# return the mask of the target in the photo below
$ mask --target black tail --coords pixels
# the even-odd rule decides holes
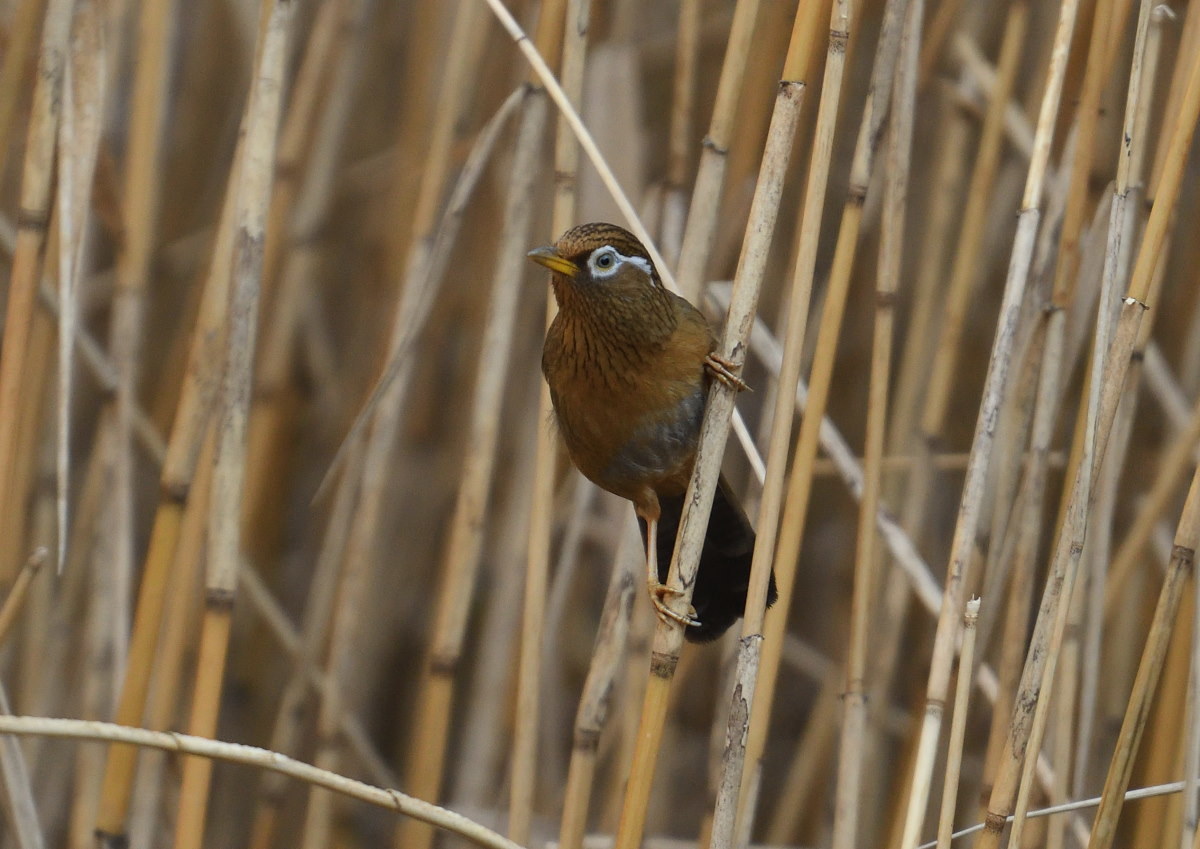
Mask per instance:
[[[753,529],[722,475],[715,495],[691,601],[701,625],[685,629],[685,637],[691,642],[707,642],[718,638],[743,614],[746,602],[755,537]],[[659,521],[657,546],[659,580],[666,581],[681,517],[684,496],[660,498],[661,517]],[[772,570],[767,599],[768,607],[777,600],[778,594]],[[645,547],[647,532],[645,521],[638,519]]]

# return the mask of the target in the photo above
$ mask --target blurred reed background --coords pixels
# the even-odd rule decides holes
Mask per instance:
[[[0,710],[13,715],[100,720],[250,744],[449,808],[525,846],[607,846],[623,815],[621,847],[667,845],[908,848],[987,818],[992,829],[952,845],[1195,847],[1196,789],[1120,804],[1124,789],[1178,782],[1200,763],[1193,559],[1200,528],[1200,180],[1191,142],[1200,100],[1200,7],[1119,0],[675,0],[524,0],[507,6],[531,39],[516,45],[493,0],[194,0],[6,0],[0,9],[0,260],[7,280],[0,371]],[[735,438],[723,466],[757,520],[762,562],[775,564],[786,598],[767,614],[753,706],[730,696],[738,636],[682,650],[659,738],[638,734],[651,647],[670,637],[649,611],[630,506],[583,482],[558,449],[539,386],[548,281],[523,255],[578,221],[629,223],[522,54],[534,45],[553,69],[680,286],[721,322],[731,295],[759,308],[737,407],[767,464],[766,487]],[[398,796],[356,799],[254,766],[66,738],[112,736],[112,728],[1,718],[0,776],[7,847],[336,847],[462,845],[467,839],[386,810]],[[1001,816],[1104,794],[1102,806],[1016,824],[1000,836]],[[970,596],[983,596],[977,623],[960,627]],[[799,372],[809,415],[791,402]]]

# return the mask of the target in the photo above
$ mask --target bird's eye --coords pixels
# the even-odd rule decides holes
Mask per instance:
[[[597,256],[595,262],[597,267],[603,269],[611,268],[615,262],[614,256],[611,253],[605,252]]]

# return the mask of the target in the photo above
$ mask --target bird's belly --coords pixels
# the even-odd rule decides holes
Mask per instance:
[[[705,405],[703,387],[698,386],[668,407],[638,413],[629,403],[597,404],[593,397],[586,405],[587,413],[562,399],[556,399],[556,411],[565,442],[572,459],[584,475],[608,491],[637,502],[647,488],[661,495],[682,493],[690,476]]]

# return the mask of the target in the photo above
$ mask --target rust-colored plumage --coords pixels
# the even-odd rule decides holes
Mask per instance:
[[[661,602],[686,488],[691,474],[710,380],[715,378],[741,384],[713,354],[715,338],[704,316],[684,299],[664,288],[645,248],[632,234],[613,224],[592,223],[570,229],[553,245],[532,251],[529,257],[552,270],[552,285],[560,310],[546,336],[542,364],[562,436],[572,461],[593,483],[633,502],[647,543],[650,593],[660,615],[679,619]],[[693,595],[694,617],[685,620],[687,638],[701,642],[720,636],[743,612],[755,534],[723,478],[715,497]],[[776,594],[772,576],[770,602]]]

